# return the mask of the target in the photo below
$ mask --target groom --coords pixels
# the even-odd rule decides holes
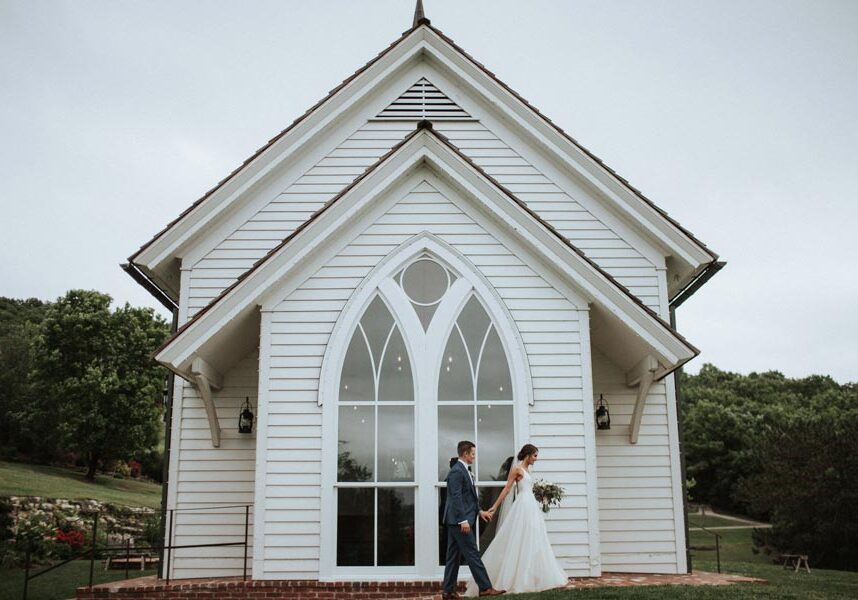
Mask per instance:
[[[492,517],[488,512],[479,510],[477,490],[469,466],[474,462],[476,454],[475,444],[469,441],[460,441],[457,448],[458,460],[452,464],[447,477],[447,495],[443,518],[447,531],[447,548],[442,600],[453,600],[461,597],[456,591],[459,565],[463,555],[479,590],[479,596],[495,596],[506,593],[493,588],[478,551],[475,534],[477,515],[487,522]]]

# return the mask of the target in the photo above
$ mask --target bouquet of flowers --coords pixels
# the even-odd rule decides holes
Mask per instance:
[[[564,495],[564,491],[562,487],[556,484],[544,481],[540,479],[534,482],[533,489],[534,495],[538,501],[542,504],[542,509],[545,513],[549,512],[551,506],[559,505]]]

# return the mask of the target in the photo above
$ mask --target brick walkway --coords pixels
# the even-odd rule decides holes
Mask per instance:
[[[440,583],[436,581],[390,582],[243,581],[237,578],[174,580],[169,585],[151,576],[95,586],[91,590],[83,587],[77,589],[77,600],[232,600],[286,598],[290,600],[350,600],[385,599],[440,600]],[[729,585],[737,583],[768,583],[764,580],[741,576],[703,572],[695,572],[689,575],[606,574],[597,578],[572,578],[566,588],[625,587],[663,585]]]

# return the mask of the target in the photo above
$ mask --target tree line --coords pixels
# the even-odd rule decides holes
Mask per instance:
[[[86,466],[86,478],[93,480],[99,467],[115,461],[139,460],[144,464],[144,472],[157,478],[161,459],[158,445],[163,408],[162,399],[166,371],[151,360],[151,354],[169,335],[169,324],[150,308],[133,307],[129,304],[111,309],[112,297],[96,291],[72,290],[53,302],[0,298],[0,457],[7,459],[51,463],[75,462]]]
[[[793,379],[775,371],[745,375],[722,371],[707,363],[697,375],[681,375],[680,385],[687,477],[693,481],[693,500],[771,522],[772,530],[756,530],[754,543],[763,550],[807,554],[817,566],[858,571],[858,384],[840,384],[825,375]]]

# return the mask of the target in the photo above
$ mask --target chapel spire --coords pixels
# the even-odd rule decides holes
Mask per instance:
[[[424,22],[428,24],[430,19],[426,18],[422,0],[417,0],[416,3],[412,26],[412,27],[416,27]]]

